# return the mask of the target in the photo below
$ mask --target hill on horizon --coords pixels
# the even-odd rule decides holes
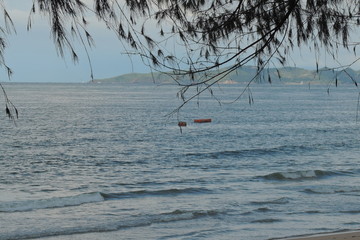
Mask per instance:
[[[339,71],[327,68],[323,68],[318,70],[311,70],[295,67],[283,67],[281,68],[270,68],[263,70],[259,76],[254,80],[257,82],[270,82],[274,84],[291,84],[296,85],[312,83],[313,84],[328,84],[337,82],[337,84],[354,84],[354,81],[360,81],[360,71],[356,71],[350,68]],[[90,82],[97,83],[144,83],[167,84],[171,84],[175,83],[174,79],[167,73],[154,72],[152,73],[132,73],[101,79],[95,79]],[[256,76],[257,68],[253,66],[244,66],[231,73],[221,80],[220,79],[219,84],[226,84],[247,83]],[[209,74],[215,74],[225,69],[219,69],[221,70],[209,72]],[[183,78],[177,80],[184,82],[189,82],[189,80]]]

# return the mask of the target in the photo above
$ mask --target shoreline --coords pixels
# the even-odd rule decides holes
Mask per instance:
[[[351,230],[347,231],[341,231],[335,232],[321,233],[309,235],[302,235],[289,237],[275,238],[267,239],[270,240],[360,240],[360,230]],[[123,236],[123,232],[119,231],[111,231],[107,232],[94,232],[82,233],[67,235],[59,235],[51,236],[36,238],[34,239],[49,240],[81,240],[85,239],[90,240],[113,239],[120,239],[125,236]],[[134,239],[141,239],[143,236],[140,234],[135,234]]]
[[[355,230],[353,231],[347,231],[324,233],[315,234],[309,235],[289,237],[278,239],[279,240],[351,240],[360,240],[360,230]]]

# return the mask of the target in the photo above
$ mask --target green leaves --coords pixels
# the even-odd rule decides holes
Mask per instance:
[[[15,120],[18,119],[19,115],[18,111],[14,104],[12,103],[8,97],[6,92],[2,84],[0,84],[0,87],[3,93],[4,98],[5,102],[5,112],[8,118],[14,121],[15,124]]]

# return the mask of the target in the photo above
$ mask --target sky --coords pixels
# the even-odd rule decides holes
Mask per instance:
[[[11,34],[8,40],[8,45],[5,51],[5,58],[7,63],[12,69],[14,73],[9,81],[6,71],[1,71],[0,76],[0,81],[4,82],[8,81],[15,82],[86,82],[91,80],[91,73],[88,61],[85,53],[79,44],[77,48],[79,55],[79,62],[75,64],[69,55],[64,58],[58,56],[57,52],[50,35],[50,30],[47,17],[38,17],[34,19],[33,25],[30,31],[25,30],[27,23],[32,1],[17,1],[4,1],[7,8],[14,22],[16,29],[16,34]],[[104,78],[130,73],[145,73],[150,72],[149,67],[142,63],[141,59],[135,56],[130,57],[124,54],[124,48],[120,41],[116,38],[115,34],[107,29],[104,24],[98,22],[94,19],[89,25],[89,29],[95,40],[95,47],[89,51],[95,79]],[[289,63],[293,66],[309,69],[315,69],[316,63],[314,54],[304,49],[294,51],[291,57]],[[327,54],[323,54],[319,59],[319,67],[330,66],[337,66]],[[352,53],[341,51],[339,61],[346,64],[352,62],[355,58]],[[352,67],[357,70],[360,70],[360,64],[359,62]],[[360,33],[352,37],[358,41]]]
[[[10,80],[12,82],[86,82],[91,80],[91,73],[86,53],[80,44],[76,45],[77,52],[79,55],[79,63],[74,63],[69,55],[63,58],[58,55],[55,46],[51,37],[47,17],[38,17],[34,19],[32,27],[30,31],[26,29],[32,1],[5,1],[5,4],[11,16],[16,28],[16,33],[11,34],[7,39],[8,45],[5,51],[6,64],[10,66],[14,73]],[[105,78],[133,72],[148,72],[151,70],[141,62],[140,58],[133,57],[123,54],[124,49],[120,41],[116,38],[115,34],[107,29],[104,24],[94,21],[89,24],[90,31],[95,41],[95,46],[89,52],[93,68],[94,78]],[[1,82],[9,80],[5,71],[0,72]]]

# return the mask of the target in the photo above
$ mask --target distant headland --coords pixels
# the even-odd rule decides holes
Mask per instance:
[[[287,84],[291,85],[312,84],[354,84],[354,81],[360,82],[360,71],[356,71],[350,68],[339,70],[335,70],[328,68],[324,68],[316,70],[310,70],[294,67],[283,67],[279,68],[266,68],[255,79],[256,82],[270,82],[276,84]],[[132,73],[101,79],[95,79],[90,82],[97,83],[144,83],[167,84],[175,84],[173,77],[166,73],[153,72],[151,73]],[[256,76],[257,68],[252,66],[244,66],[234,71],[219,81],[219,84],[236,84],[247,83],[253,79]],[[179,81],[185,82],[190,80],[184,79],[176,79]],[[208,73],[210,74],[222,71],[223,69]]]

